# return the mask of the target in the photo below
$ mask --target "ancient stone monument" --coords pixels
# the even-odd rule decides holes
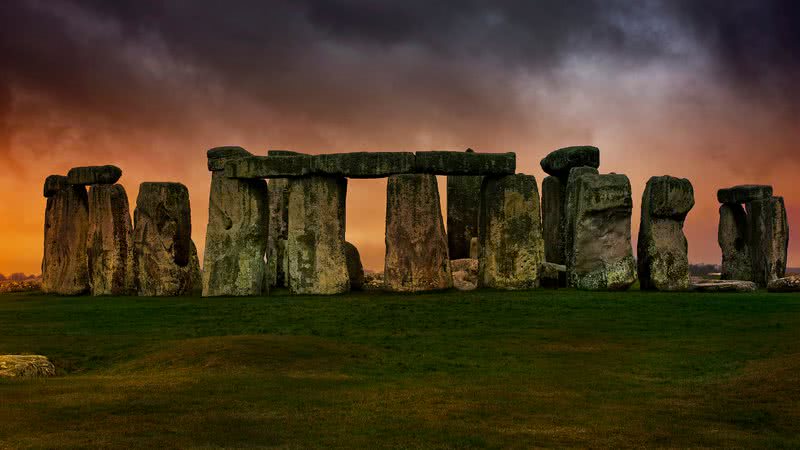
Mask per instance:
[[[499,289],[528,289],[538,287],[540,267],[544,260],[544,245],[540,212],[539,195],[535,177],[528,175],[517,174],[500,177],[486,177],[482,185],[480,236],[481,247],[479,262],[479,285]]]
[[[604,175],[585,173],[574,178],[575,192],[567,213],[574,217],[569,224],[572,240],[570,247],[568,273],[570,284],[578,289],[597,290],[627,290],[636,280],[636,269],[632,252],[630,233],[632,205],[630,182],[625,175],[613,174]]]
[[[565,199],[564,213],[561,219],[563,223],[561,232],[562,234],[561,241],[564,248],[564,255],[566,271],[567,285],[572,287],[570,273],[572,272],[574,245],[574,222],[577,212],[577,181],[580,176],[587,174],[599,174],[596,168],[585,166],[571,168],[564,195]]]
[[[399,292],[413,292],[452,288],[451,271],[444,226],[440,208],[439,192],[435,176],[430,174],[403,174],[389,176],[387,189],[386,228],[385,286],[387,290]]]
[[[447,177],[447,222],[448,250],[451,259],[469,258],[472,237],[477,237],[480,205],[480,194],[483,177],[479,176],[452,175]]]
[[[268,181],[269,200],[268,204],[269,212],[268,234],[266,258],[266,287],[288,287],[287,282],[288,278],[285,253],[288,234],[288,211],[289,189],[289,178],[273,178]]]
[[[134,213],[133,260],[136,290],[140,296],[172,296],[188,294],[192,291],[194,282],[199,276],[196,272],[199,265],[196,261],[197,255],[191,237],[191,227],[190,208],[188,191],[183,184],[164,182],[147,182],[141,183]]]
[[[742,185],[718,190],[717,197],[721,204],[718,234],[719,244],[722,251],[722,279],[753,281],[761,287],[765,287],[772,281],[785,276],[789,234],[788,225],[783,198],[774,196],[772,186],[760,185]]]
[[[86,243],[89,223],[88,200],[86,189],[83,185],[68,184],[68,176],[52,175],[45,180],[44,195],[47,199],[44,232],[44,252],[42,264],[42,290],[46,293],[69,295],[83,294],[89,290],[89,282]]]
[[[89,223],[87,247],[89,281],[92,295],[123,295],[134,292],[134,281],[132,251],[132,225],[127,194],[123,186],[116,184],[94,184],[89,189]]]
[[[648,181],[642,198],[641,219],[638,241],[638,273],[641,289],[645,290],[652,289],[664,291],[679,291],[688,290],[690,286],[688,254],[688,244],[683,231],[684,219],[694,205],[694,195],[692,186],[689,180],[666,176],[653,177]]]
[[[269,215],[268,204],[268,189],[265,180],[232,179],[225,177],[223,170],[225,162],[253,155],[239,147],[221,147],[208,150],[208,166],[212,173],[209,206],[209,215],[204,256],[202,292],[203,296],[228,296],[261,295],[265,279],[265,254],[267,250],[268,224]]]

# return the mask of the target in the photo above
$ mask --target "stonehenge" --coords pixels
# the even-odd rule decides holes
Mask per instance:
[[[773,196],[773,187],[766,185],[741,185],[718,190],[717,199],[721,203],[718,233],[718,240],[722,253],[722,279],[752,281],[760,287],[767,287],[769,283],[785,277],[789,235],[788,222],[783,197]]]
[[[132,226],[128,198],[124,187],[118,184],[96,184],[89,188],[89,220],[87,248],[89,283],[92,295],[124,295],[132,292],[134,288],[132,249]]]
[[[89,224],[89,209],[87,192],[84,186],[68,184],[66,176],[52,175],[45,180],[44,192],[47,199],[44,226],[44,251],[42,265],[42,292],[65,295],[76,295],[86,293],[89,289],[88,258],[86,247]]]
[[[694,197],[693,188],[689,180],[666,176],[649,178],[642,198],[641,219],[638,238],[638,274],[641,290],[679,291],[688,290],[690,286],[689,274],[688,245],[683,229],[684,220],[694,205]]]
[[[483,176],[452,175],[447,177],[447,233],[449,257],[454,260],[471,257],[472,239],[477,237],[480,206],[479,201]]]

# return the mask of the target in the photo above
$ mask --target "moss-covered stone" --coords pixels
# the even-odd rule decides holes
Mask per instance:
[[[504,153],[488,153],[445,151],[422,151],[416,153],[416,163],[415,172],[439,175],[501,175],[514,174],[516,167],[516,156],[514,152]]]
[[[461,259],[470,257],[470,247],[472,238],[477,237],[478,229],[478,219],[480,207],[480,195],[483,176],[447,176],[447,231],[449,255],[451,259]]]
[[[84,185],[64,187],[47,198],[44,231],[44,251],[42,263],[42,292],[66,295],[75,295],[87,292],[89,288],[87,253],[86,249],[88,228],[88,197]]]
[[[539,195],[535,177],[521,174],[485,178],[482,186],[480,238],[481,245],[479,275],[479,285],[499,289],[528,289],[538,287],[541,264],[544,260],[544,245],[540,212]]]
[[[543,170],[550,175],[564,179],[568,178],[571,169],[577,167],[591,167],[597,169],[599,166],[599,148],[591,146],[573,146],[559,149],[552,152],[542,159],[540,164]]]
[[[134,293],[132,226],[128,198],[124,187],[118,184],[111,185],[99,184],[91,187],[89,191],[89,217],[87,249],[89,283],[92,295],[121,295]]]

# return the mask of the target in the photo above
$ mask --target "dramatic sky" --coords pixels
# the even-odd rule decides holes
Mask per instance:
[[[601,148],[601,172],[627,173],[634,189],[633,235],[637,233],[641,193],[648,177],[667,174],[691,179],[697,204],[685,223],[692,262],[718,262],[716,188],[743,183],[770,183],[786,200],[792,229],[789,265],[800,265],[800,101],[800,2],[793,0],[608,0],[432,1],[388,0],[130,1],[7,0],[0,15],[0,233],[0,272],[40,272],[45,201],[40,191],[45,177],[80,165],[117,164],[133,208],[141,181],[180,181],[190,188],[194,239],[203,251],[210,177],[206,169],[205,150],[218,145],[240,145],[259,155],[271,147],[316,153],[373,150],[475,149],[479,151],[516,151],[518,171],[544,177],[538,162],[551,150],[568,145],[591,144]],[[367,267],[381,269],[384,249],[385,180],[350,180],[347,237],[360,248]]]

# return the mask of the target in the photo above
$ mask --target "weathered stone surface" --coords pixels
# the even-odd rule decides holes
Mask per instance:
[[[39,355],[0,355],[0,377],[51,377],[56,375],[56,371],[54,366],[47,357]]]
[[[478,259],[480,256],[480,244],[479,239],[477,236],[470,239],[470,245],[469,258],[472,259]]]
[[[296,177],[308,175],[313,172],[313,157],[309,155],[297,155],[293,156],[254,156],[232,160],[225,163],[225,176],[229,178],[253,179],[264,178],[281,178]]]
[[[694,282],[691,287],[693,291],[700,292],[739,292],[744,293],[757,291],[758,287],[754,282],[738,280],[704,280],[699,282]]]
[[[794,275],[786,277],[775,279],[770,281],[767,286],[768,291],[773,292],[800,292],[800,275]]]
[[[289,178],[273,178],[268,181],[269,193],[269,216],[266,270],[266,282],[265,287],[286,287],[287,276],[285,260],[285,245],[288,233]]]
[[[141,184],[134,213],[133,252],[133,261],[136,290],[140,296],[172,296],[188,294],[192,291],[195,274],[192,265],[191,217],[188,190],[182,183],[146,182]]]
[[[451,260],[451,268],[454,288],[461,291],[467,291],[476,289],[478,284],[479,263],[478,259],[465,258],[459,259]]]
[[[313,156],[313,172],[317,174],[355,178],[380,178],[395,174],[410,173],[414,171],[415,155],[411,152],[353,152],[349,153],[323,154]]]
[[[744,207],[739,204],[722,204],[719,210],[720,218],[718,230],[718,241],[722,254],[721,279],[726,280],[753,280],[752,261],[749,244],[748,220]]]
[[[746,205],[748,224],[749,242],[752,260],[753,276],[752,280],[762,287],[766,287],[770,281],[784,277],[786,270],[788,243],[789,235],[787,218],[783,197],[771,197],[766,199],[750,201]]]
[[[590,167],[582,166],[571,169],[565,189],[565,194],[564,213],[562,217],[563,223],[561,227],[563,231],[563,236],[562,240],[564,248],[564,264],[567,269],[567,282],[571,284],[571,278],[569,274],[573,263],[574,233],[574,222],[577,212],[577,192],[578,180],[581,176],[589,174],[598,174],[597,169]]]
[[[305,155],[304,153],[288,150],[275,149],[271,149],[267,151],[267,156],[290,156]]]
[[[89,288],[87,252],[86,248],[88,227],[88,196],[84,186],[69,186],[56,192],[48,198],[45,214],[44,241],[44,252],[42,264],[42,292],[69,295],[75,295],[87,292]]]
[[[43,190],[44,197],[50,197],[54,195],[58,192],[68,187],[67,178],[66,176],[58,175],[51,175],[46,178],[44,185]]]
[[[740,185],[732,187],[718,190],[717,197],[719,202],[725,204],[741,204],[756,200],[767,199],[771,198],[773,194],[773,190],[772,186],[766,185]]]
[[[208,171],[224,171],[227,162],[253,156],[250,152],[241,147],[235,146],[224,146],[210,149],[207,151],[208,167]]]
[[[572,168],[585,166],[597,169],[599,166],[599,148],[591,146],[573,146],[559,149],[548,154],[540,163],[543,170],[550,175],[562,178],[567,178]]]
[[[385,278],[386,290],[401,292],[414,292],[452,288],[451,270],[436,178],[429,174],[405,174],[389,176],[387,185]]]
[[[546,288],[551,288],[553,289],[566,286],[566,266],[549,262],[543,262],[540,271],[540,286]]]
[[[111,165],[105,165],[103,166],[92,166],[72,168],[68,173],[67,178],[67,182],[72,185],[114,184],[118,181],[122,174],[121,168]]]
[[[573,229],[572,262],[569,268],[570,284],[580,289],[593,290],[627,290],[636,280],[636,269],[632,251],[630,231],[632,206],[631,191],[629,180],[625,175],[613,174],[602,175],[586,174],[576,178],[576,187]]]
[[[416,153],[416,159],[415,172],[439,175],[501,175],[514,174],[516,167],[516,156],[514,152],[504,153],[484,153],[449,151],[422,151]]]
[[[539,287],[539,273],[544,257],[544,245],[540,212],[539,195],[535,177],[521,174],[498,177],[487,177],[483,182],[481,199],[480,230],[481,253],[479,272],[479,285],[499,289],[526,289]]]
[[[289,190],[287,255],[290,292],[300,294],[333,294],[346,292],[350,289],[345,250],[345,203],[347,187],[347,179],[339,177],[310,176],[290,179]]]
[[[559,178],[552,176],[546,176],[542,183],[542,208],[543,234],[545,245],[545,260],[557,264],[564,264],[565,260],[565,250],[564,235],[565,217],[564,219],[566,201],[565,197],[566,191],[566,183],[563,183]]]
[[[202,290],[203,272],[200,266],[198,253],[193,239],[190,243],[190,255],[189,270],[191,281],[191,292],[201,294]]]
[[[359,252],[357,248],[351,243],[346,241],[345,244],[345,251],[347,267],[350,283],[350,290],[361,290],[364,283],[364,271]]]
[[[267,249],[268,225],[269,216],[267,183],[261,179],[248,180],[227,178],[221,171],[213,171],[212,176],[209,204],[209,214],[204,255],[202,292],[204,296],[236,296],[261,295],[265,278],[265,257]]]
[[[89,283],[92,295],[122,295],[134,292],[132,237],[132,226],[128,198],[124,187],[120,185],[97,184],[90,187],[88,207],[89,214],[88,227],[87,250]]]
[[[447,176],[447,224],[448,246],[450,258],[455,259],[466,258],[470,256],[470,247],[472,238],[477,237],[478,227],[478,218],[480,207],[480,195],[483,176]]]
[[[690,286],[688,254],[688,245],[683,229],[685,217],[694,205],[693,188],[689,180],[666,176],[650,178],[643,194],[641,210],[641,220],[638,239],[638,273],[641,289],[645,290],[678,291],[688,290]]]

